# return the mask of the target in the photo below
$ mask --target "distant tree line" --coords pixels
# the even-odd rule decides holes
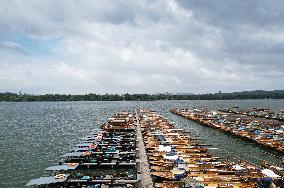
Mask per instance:
[[[84,95],[48,94],[42,95],[38,95],[10,93],[8,92],[4,93],[0,93],[0,101],[12,102],[33,101],[139,101],[137,100],[144,101],[167,100],[223,100],[246,99],[284,99],[284,90],[267,91],[259,90],[253,91],[245,91],[241,92],[227,93],[201,94],[197,95],[191,94],[135,94],[127,94],[129,93],[118,95],[120,94],[92,94],[92,93]]]

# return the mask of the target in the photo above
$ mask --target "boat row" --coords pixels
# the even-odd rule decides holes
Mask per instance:
[[[251,140],[263,146],[271,148],[280,152],[284,152],[284,125],[282,121],[250,116],[242,114],[237,114],[229,112],[215,110],[203,109],[171,109],[171,112],[178,115],[191,120],[196,121],[204,125],[207,125],[233,134],[237,136]]]
[[[241,109],[238,107],[234,107],[230,108],[225,108],[220,110],[220,111],[227,112],[231,113],[240,114],[251,116],[264,118],[269,119],[273,119],[277,120],[284,121],[284,110],[282,110],[279,112],[273,112],[271,109],[267,108],[259,108],[255,107],[250,109]]]
[[[170,188],[186,187],[197,188],[219,188],[223,187],[236,188],[249,187],[247,188],[260,187],[268,187],[272,185],[277,186],[282,183],[284,184],[282,174],[283,169],[277,167],[273,167],[269,164],[264,164],[262,168],[242,160],[235,162],[224,159],[220,156],[213,155],[205,145],[200,144],[198,139],[191,133],[175,127],[175,123],[170,121],[161,115],[154,111],[146,110],[141,110],[134,113],[125,112],[121,112],[114,115],[104,124],[98,129],[94,129],[77,144],[69,152],[64,154],[62,159],[56,165],[46,168],[47,174],[43,177],[31,180],[25,185],[29,187],[86,187],[84,188],[119,187],[123,188],[130,187],[145,187]],[[175,109],[174,113],[188,115],[189,110],[180,110]]]
[[[77,144],[74,147],[71,151],[63,155],[63,159],[56,165],[46,168],[49,173],[49,175],[39,178],[31,180],[26,186],[33,187],[86,187],[90,188],[101,187],[137,187],[138,181],[136,166],[136,137],[133,114],[126,112],[121,112],[110,118],[107,123],[103,124],[100,129],[95,129],[93,130]]]
[[[153,111],[139,111],[139,122],[141,127],[149,164],[153,181],[155,187],[171,188],[180,187],[211,188],[232,187],[268,187],[271,185],[280,184],[282,181],[282,177],[270,169],[258,167],[245,161],[234,162],[222,159],[208,152],[208,148],[200,144],[198,140],[193,137],[190,133],[186,132],[182,129],[175,128],[174,123],[170,122],[161,115]]]

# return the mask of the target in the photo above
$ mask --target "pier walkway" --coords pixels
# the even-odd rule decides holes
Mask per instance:
[[[136,127],[137,139],[138,143],[137,145],[139,149],[140,164],[138,167],[138,171],[140,171],[142,176],[141,181],[142,179],[142,187],[145,188],[150,188],[154,187],[153,184],[150,172],[150,168],[148,163],[147,156],[144,143],[143,140],[141,129],[138,116],[136,113],[136,118],[137,122],[136,123]]]

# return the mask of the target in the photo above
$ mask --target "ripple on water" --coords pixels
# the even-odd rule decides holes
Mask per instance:
[[[284,100],[249,100],[237,101],[233,100],[231,101],[164,101],[146,102],[142,101],[126,102],[43,102],[17,103],[0,103],[0,125],[1,129],[0,136],[0,145],[2,153],[0,160],[0,180],[5,187],[23,187],[31,179],[39,177],[44,174],[44,169],[59,160],[61,155],[69,151],[78,140],[87,134],[90,130],[98,127],[108,119],[112,114],[122,110],[133,110],[139,108],[147,108],[156,110],[178,124],[177,126],[192,132],[202,139],[201,143],[210,144],[219,150],[211,150],[211,152],[224,158],[231,157],[235,155],[242,156],[246,159],[253,162],[259,162],[259,159],[265,159],[276,163],[280,161],[274,156],[264,153],[269,151],[254,144],[229,135],[208,127],[203,126],[179,117],[170,113],[169,108],[174,107],[186,108],[193,107],[206,107],[215,109],[227,107],[238,106],[242,108],[259,107],[267,107],[276,110],[280,110],[283,106]]]

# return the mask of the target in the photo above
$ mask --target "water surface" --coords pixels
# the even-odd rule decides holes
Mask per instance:
[[[103,123],[113,114],[122,110],[134,110],[138,108],[144,108],[153,109],[161,113],[166,117],[178,124],[177,127],[182,127],[192,132],[200,137],[203,143],[212,144],[211,148],[218,148],[218,150],[210,150],[214,153],[225,158],[231,159],[241,157],[255,163],[262,159],[269,160],[270,162],[279,163],[278,157],[283,155],[264,148],[260,147],[253,143],[222,132],[218,130],[203,126],[170,113],[169,111],[171,107],[187,108],[194,107],[205,107],[215,109],[236,106],[243,108],[260,107],[270,108],[276,111],[278,111],[284,108],[284,100],[220,100],[218,101],[154,101],[148,102],[142,101],[96,102],[40,102],[0,103],[0,142],[1,152],[0,161],[1,165],[0,174],[0,180],[2,187],[23,187],[30,179],[37,178],[44,174],[44,169],[52,165],[57,162],[62,154],[69,151],[78,140],[88,134],[93,129],[100,126]]]

